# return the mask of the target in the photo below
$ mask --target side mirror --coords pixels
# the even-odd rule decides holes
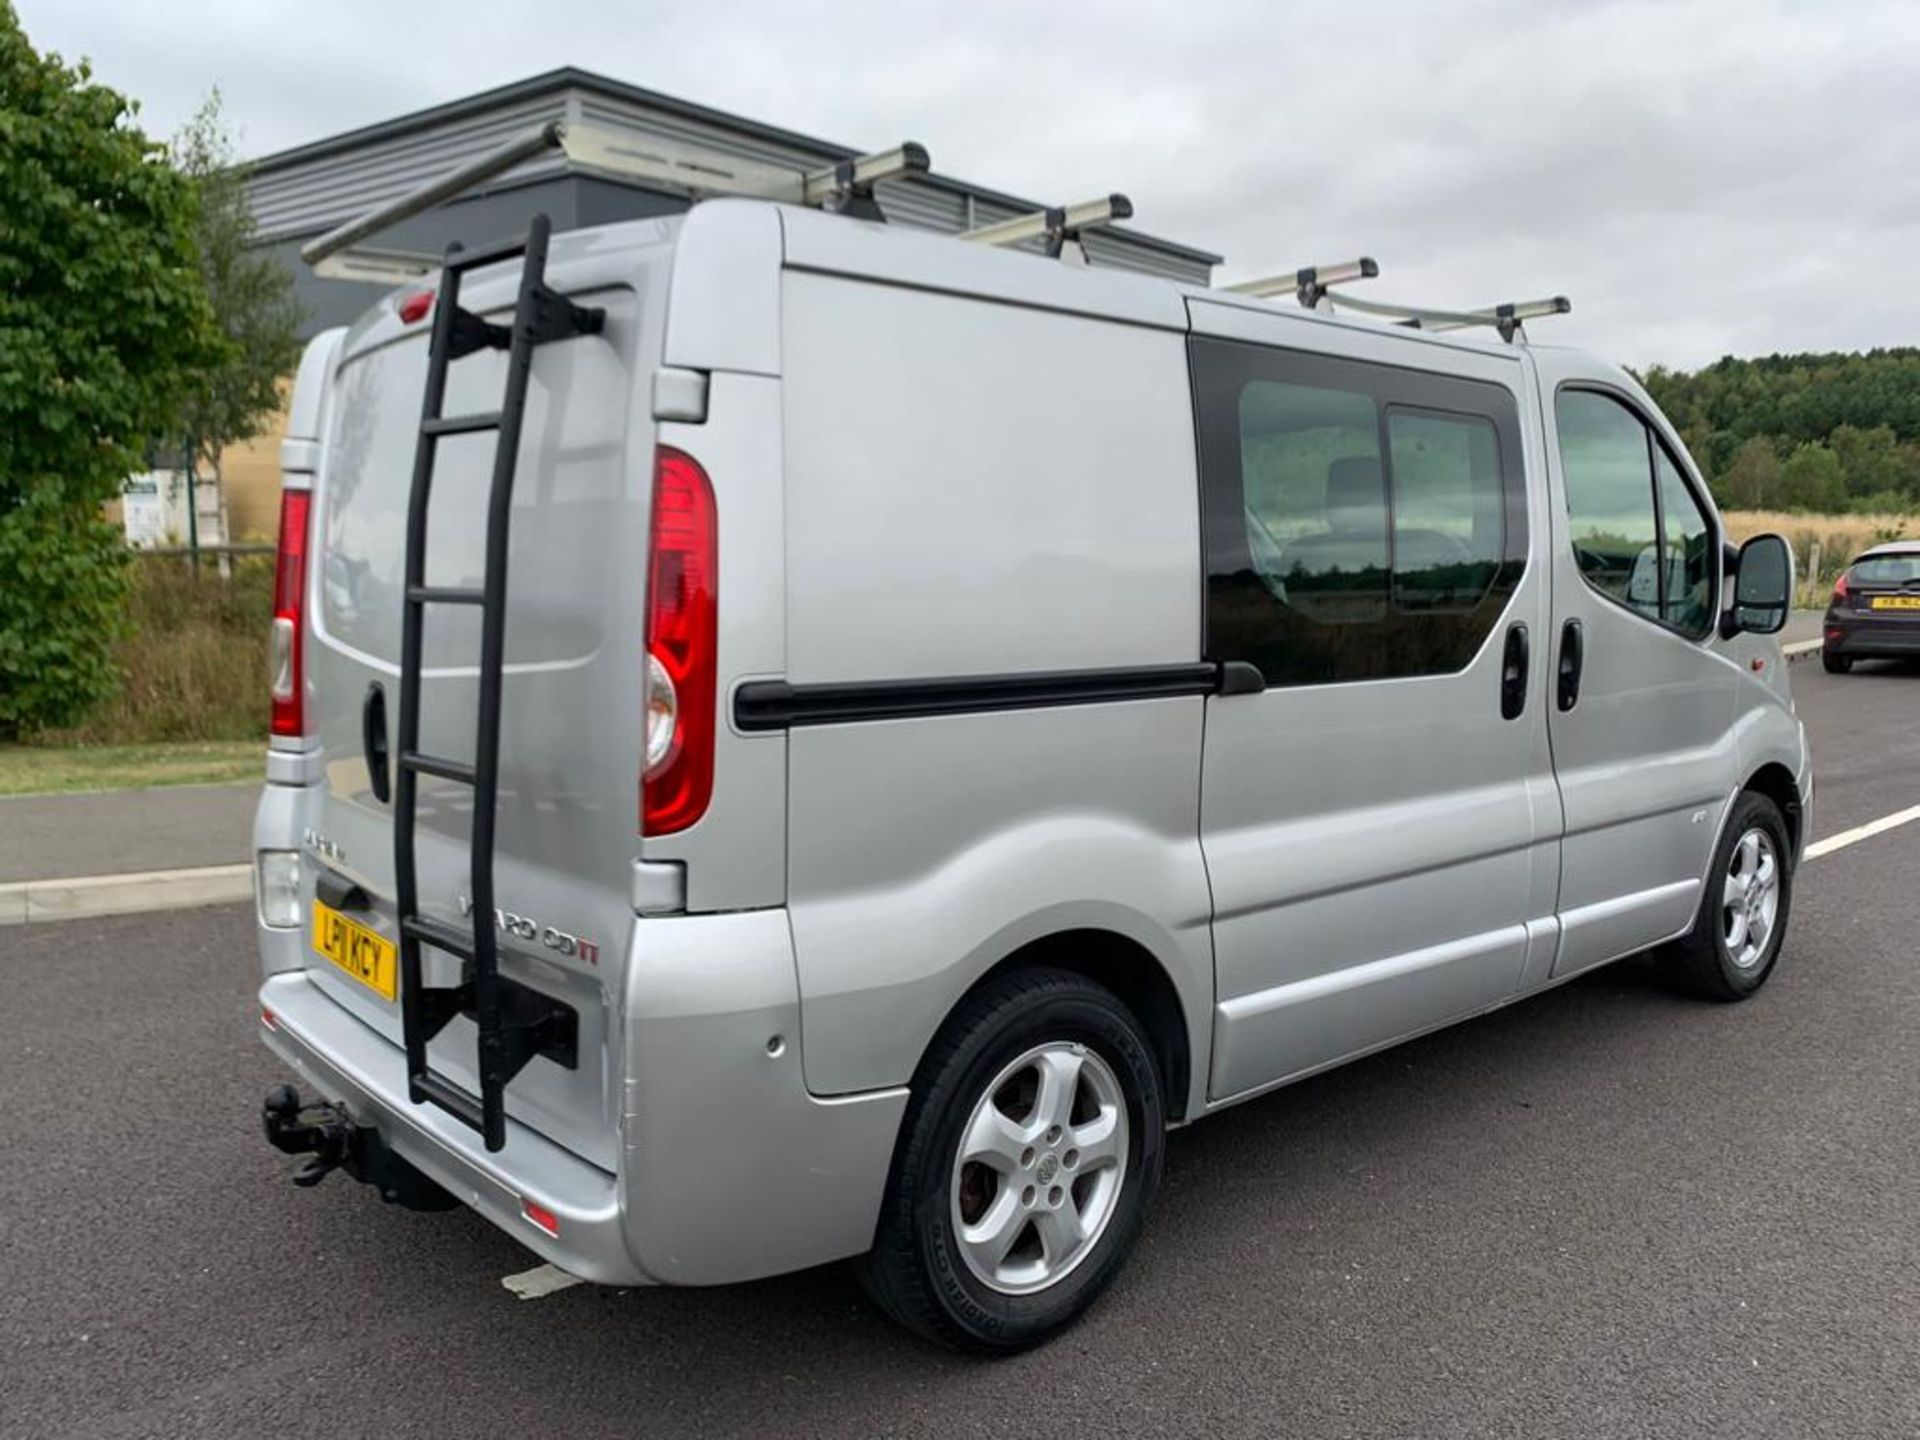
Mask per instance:
[[[1777,633],[1787,623],[1793,592],[1793,558],[1785,538],[1771,533],[1752,537],[1741,547],[1734,570],[1733,604],[1723,622],[1722,633],[1726,638],[1742,632],[1766,635]]]

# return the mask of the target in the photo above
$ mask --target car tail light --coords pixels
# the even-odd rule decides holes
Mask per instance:
[[[304,733],[302,624],[311,491],[290,488],[283,489],[270,637],[271,731],[274,735],[298,736]]]
[[[641,833],[655,836],[673,833],[693,825],[706,810],[712,792],[716,717],[717,659],[717,516],[711,483],[699,464],[681,451],[662,446],[656,451],[648,573],[645,655],[647,706],[641,804]]]
[[[1831,603],[1837,606],[1846,604],[1850,597],[1850,590],[1847,572],[1843,571],[1838,578],[1833,591]]]

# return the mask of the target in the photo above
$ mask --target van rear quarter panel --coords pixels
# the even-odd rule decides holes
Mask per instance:
[[[782,399],[788,547],[787,677],[792,684],[892,681],[1192,662],[1200,650],[1198,502],[1184,339],[1182,333],[830,275],[787,271],[782,290]],[[815,1093],[844,1093],[906,1082],[936,1029],[969,985],[1021,944],[1067,929],[1102,928],[1129,936],[1158,957],[1179,991],[1197,1058],[1212,997],[1209,899],[1195,822],[1204,700],[1187,698],[795,728],[789,738],[789,903],[801,983],[805,1080]]]

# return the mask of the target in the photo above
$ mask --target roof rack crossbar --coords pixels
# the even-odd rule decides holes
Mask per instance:
[[[1392,320],[1403,325],[1437,332],[1474,327],[1490,327],[1496,329],[1503,339],[1510,342],[1522,334],[1521,325],[1524,320],[1571,312],[1571,304],[1567,297],[1557,296],[1537,301],[1508,303],[1475,310],[1455,311],[1360,299],[1343,293],[1334,299],[1336,306]]]
[[[1044,241],[1048,256],[1061,257],[1070,242],[1077,247],[1081,232],[1129,218],[1134,213],[1131,201],[1123,194],[1115,193],[1100,198],[1065,206],[1055,206],[962,232],[958,238],[979,243],[998,246],[1013,245],[1037,238]]]
[[[1473,324],[1494,326],[1505,340],[1511,341],[1520,330],[1522,322],[1531,319],[1570,313],[1572,306],[1567,296],[1554,296],[1535,301],[1506,303],[1470,312]],[[1464,327],[1448,322],[1441,322],[1428,327],[1437,331]]]
[[[1377,277],[1380,268],[1374,258],[1363,256],[1356,260],[1327,265],[1307,266],[1291,272],[1243,281],[1224,287],[1227,291],[1256,298],[1266,298],[1293,293],[1304,308],[1315,309],[1332,286]]]
[[[872,201],[872,187],[880,181],[928,172],[931,162],[926,148],[912,141],[874,155],[852,158],[811,170],[779,166],[614,127],[552,120],[342,225],[301,247],[302,259],[315,266],[373,234],[446,201],[525,162],[558,150],[574,165],[640,181],[682,188],[697,194],[729,194],[878,215]]]

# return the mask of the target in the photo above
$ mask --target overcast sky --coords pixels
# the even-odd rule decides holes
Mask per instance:
[[[247,154],[256,156],[568,64],[845,144],[878,149],[909,137],[929,146],[937,170],[1039,199],[1067,201],[1119,189],[1134,199],[1136,227],[1225,254],[1216,281],[1371,253],[1383,267],[1369,294],[1452,307],[1566,292],[1575,313],[1535,328],[1633,364],[1700,365],[1723,354],[1920,344],[1920,5],[1910,0],[1704,0],[1700,3],[1556,3],[1546,0],[1291,4],[1277,0],[805,4],[557,0],[507,6],[479,0],[339,0],[300,6],[251,0],[16,0],[35,45],[93,61],[100,78],[140,99],[147,128],[169,134],[217,83]]]

